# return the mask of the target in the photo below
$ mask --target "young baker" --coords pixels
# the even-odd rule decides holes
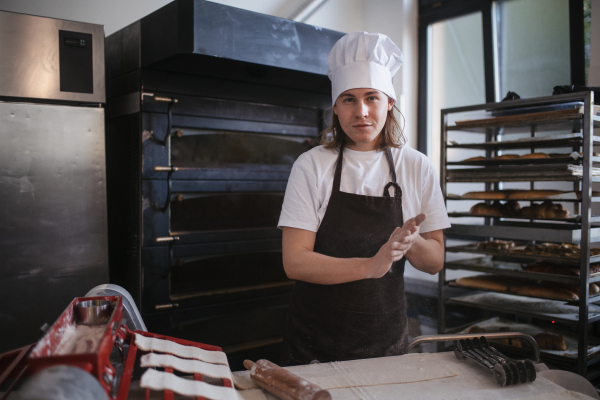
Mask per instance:
[[[426,156],[406,146],[402,131],[394,115],[396,97],[391,79],[403,62],[402,53],[386,35],[355,31],[344,36],[335,44],[328,57],[329,68],[328,75],[332,82],[333,117],[331,126],[321,135],[321,145],[301,155],[292,168],[278,225],[283,231],[283,263],[288,278],[296,280],[286,324],[282,360],[283,365],[307,364],[314,361],[327,362],[405,354],[408,336],[403,273],[406,260],[419,270],[434,274],[443,268],[444,252],[442,230],[450,226],[443,199],[433,166]]]

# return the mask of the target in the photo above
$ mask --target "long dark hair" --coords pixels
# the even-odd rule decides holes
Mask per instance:
[[[379,150],[386,150],[389,148],[401,148],[407,141],[403,128],[396,117],[395,112],[405,119],[395,104],[388,112],[385,124],[379,135]],[[339,148],[342,144],[346,145],[354,143],[350,137],[343,131],[337,115],[333,111],[332,107],[326,110],[324,118],[331,114],[331,123],[318,135],[317,139],[318,143],[322,145],[327,149]]]

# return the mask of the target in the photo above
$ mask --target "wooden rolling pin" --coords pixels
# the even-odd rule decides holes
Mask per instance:
[[[262,359],[255,363],[249,360],[245,360],[243,364],[250,372],[252,381],[264,389],[283,400],[331,400],[331,394],[327,391],[312,383],[290,372],[267,360]]]

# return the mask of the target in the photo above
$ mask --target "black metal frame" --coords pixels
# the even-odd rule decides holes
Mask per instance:
[[[436,22],[480,11],[482,15],[484,53],[485,98],[487,103],[494,102],[498,95],[495,90],[493,43],[492,6],[493,0],[445,0],[441,1],[425,0],[419,0],[419,66],[418,89],[418,126],[417,149],[426,155],[427,147],[427,107],[428,101],[427,92],[427,30],[429,25]],[[571,83],[585,86],[585,58],[583,8],[583,0],[569,0],[570,43],[571,65]]]
[[[592,167],[594,162],[599,163],[598,157],[593,157],[593,150],[595,143],[593,132],[595,122],[600,124],[600,117],[594,115],[593,100],[594,92],[582,92],[570,94],[513,101],[506,103],[490,103],[481,105],[461,107],[442,110],[441,141],[441,166],[440,181],[444,198],[447,203],[447,168],[448,114],[480,110],[494,111],[509,108],[516,109],[539,105],[548,105],[580,101],[584,104],[583,125],[578,125],[582,129],[583,137],[578,145],[582,148],[583,154],[582,164],[584,173],[577,185],[581,184],[582,197],[581,202],[581,223],[573,225],[579,227],[581,252],[581,256],[578,263],[580,270],[580,277],[585,277],[579,280],[580,291],[579,314],[570,322],[578,327],[578,347],[577,372],[584,377],[588,376],[588,367],[596,362],[587,360],[588,333],[590,328],[590,322],[597,321],[598,317],[588,319],[588,311],[590,303],[589,290],[589,285],[592,281],[589,276],[590,252],[590,246],[592,242],[592,221],[591,208],[592,202],[600,200],[592,197],[592,183],[600,180],[596,177],[592,177]],[[438,298],[438,329],[442,334],[445,330],[446,320],[445,310],[446,298],[446,273],[445,268],[439,273]],[[452,228],[445,233],[450,236],[460,237],[467,234],[483,237],[491,237],[497,226],[477,226],[479,233],[470,230],[458,229],[454,232]],[[515,232],[524,228],[512,227]],[[553,241],[550,235],[543,240]],[[453,264],[451,269],[461,269]],[[576,242],[576,234],[570,242]],[[462,238],[466,240],[476,240],[475,238]],[[486,142],[491,139],[486,133]],[[511,238],[510,233],[503,238]],[[532,127],[533,133],[536,128]]]

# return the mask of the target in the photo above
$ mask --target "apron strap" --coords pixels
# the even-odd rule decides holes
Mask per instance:
[[[336,193],[340,191],[341,179],[342,166],[344,145],[342,144],[340,147],[334,175],[334,180],[332,188],[332,193]]]
[[[387,184],[384,189],[383,197],[390,197],[389,188],[393,186],[395,189],[395,197],[400,198],[402,197],[402,188],[398,185],[393,157],[390,149],[388,148],[385,152],[386,157],[388,164],[392,177],[392,181]]]
[[[385,152],[386,157],[388,164],[392,177],[392,181],[387,184],[384,189],[384,197],[390,197],[389,188],[393,186],[395,189],[395,197],[400,198],[402,197],[402,191],[401,187],[397,184],[397,180],[393,158],[392,154],[390,149],[388,148]],[[334,175],[334,180],[332,189],[332,193],[336,193],[340,191],[342,169],[343,153],[344,146],[343,143],[340,147],[338,158],[336,163],[336,167]]]

